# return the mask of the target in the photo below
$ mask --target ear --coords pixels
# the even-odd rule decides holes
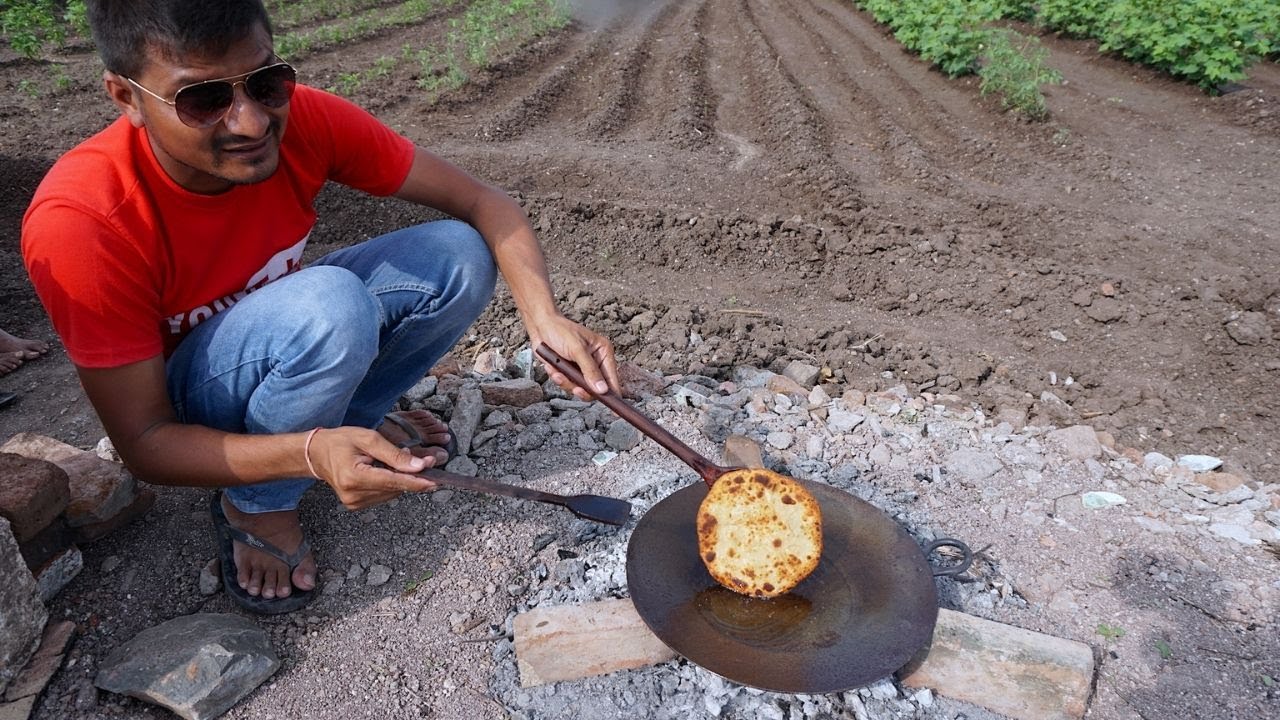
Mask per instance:
[[[141,93],[123,76],[107,70],[103,73],[104,86],[109,96],[113,102],[129,120],[134,127],[139,128],[145,126],[145,119],[141,107]]]

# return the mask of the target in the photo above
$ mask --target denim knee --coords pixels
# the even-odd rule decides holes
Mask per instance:
[[[313,357],[323,365],[332,366],[340,365],[349,369],[355,377],[361,377],[378,353],[380,306],[357,275],[343,268],[330,266],[307,267],[286,280],[290,289],[276,310],[283,317],[293,317],[297,322],[289,342],[285,347]]]

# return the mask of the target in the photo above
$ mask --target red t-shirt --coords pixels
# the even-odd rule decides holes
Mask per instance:
[[[264,285],[300,268],[304,248],[317,216],[312,202],[328,179],[377,195],[390,195],[401,188],[414,158],[413,144],[346,100],[299,84],[292,99],[277,172],[261,183],[237,186],[216,196],[191,193],[173,182],[158,163],[145,132],[122,117],[60,158],[38,187],[22,224],[22,252],[33,284],[74,364],[87,367],[116,367],[163,354],[167,357],[191,328]]]

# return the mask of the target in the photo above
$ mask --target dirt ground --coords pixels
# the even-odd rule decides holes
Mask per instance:
[[[778,369],[795,358],[832,369],[833,381],[870,392],[903,382],[912,393],[947,391],[978,402],[993,416],[1063,426],[1085,421],[1144,451],[1217,455],[1244,477],[1270,483],[1277,476],[1280,320],[1280,65],[1259,64],[1240,90],[1217,97],[1097,53],[1092,42],[1043,38],[1066,83],[1046,89],[1051,116],[1044,124],[1020,121],[979,96],[974,79],[949,80],[906,53],[865,15],[835,0],[702,0],[691,2],[621,0],[594,8],[567,31],[537,44],[437,104],[426,101],[408,64],[362,86],[353,97],[408,136],[521,198],[538,228],[566,310],[612,337],[621,356],[659,373],[696,373],[722,379],[735,364]],[[39,180],[58,155],[114,118],[91,53],[74,50],[58,57],[72,82],[63,90],[47,86],[49,66],[11,59],[0,65],[0,166],[0,325],[14,334],[57,342],[22,269],[18,248],[20,218]],[[57,346],[49,356],[0,379],[0,390],[20,393],[19,403],[0,412],[0,437],[27,430],[91,448],[103,433]],[[422,210],[333,188],[321,196],[312,255],[426,218]],[[343,72],[442,32],[442,18],[297,60],[302,80],[326,88]],[[525,339],[505,294],[476,327],[469,346],[517,347]],[[196,495],[174,490],[156,509],[176,512],[158,537],[175,532],[201,507]],[[193,563],[203,552],[203,535],[172,550]],[[35,98],[26,90],[33,78],[50,88]],[[360,521],[352,518],[334,533],[358,533]]]

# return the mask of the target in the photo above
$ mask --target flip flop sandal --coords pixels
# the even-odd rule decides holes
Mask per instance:
[[[17,393],[5,392],[0,392],[0,408],[5,408],[14,403],[18,397]]]
[[[384,416],[384,420],[391,422],[397,426],[406,433],[409,438],[398,445],[402,448],[425,447],[439,447],[426,445],[425,441],[415,426],[408,420],[397,413],[390,413]],[[458,446],[456,437],[451,429],[446,425],[446,430],[449,434],[449,440],[443,447],[447,454],[446,462],[453,459],[458,453]]]
[[[221,503],[223,494],[220,490],[214,493],[211,505],[211,511],[219,555],[223,584],[226,591],[235,603],[245,609],[258,614],[271,615],[286,613],[300,609],[310,603],[318,593],[318,590],[299,591],[296,586],[288,597],[270,599],[251,595],[238,584],[233,551],[233,541],[237,541],[264,552],[281,561],[289,568],[290,576],[309,552],[309,543],[305,537],[295,553],[289,555],[274,545],[230,525]]]

